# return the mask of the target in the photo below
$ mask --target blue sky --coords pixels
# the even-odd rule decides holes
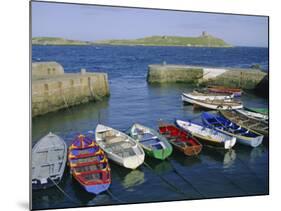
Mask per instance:
[[[39,2],[32,2],[32,37],[43,36],[62,37],[68,39],[91,41],[110,39],[132,39],[155,35],[195,36],[200,35],[202,31],[206,31],[210,34],[223,39],[228,43],[237,46],[254,46],[267,47],[268,41],[268,21],[267,17],[247,16],[203,13],[157,10],[139,9],[82,5],[66,4]]]

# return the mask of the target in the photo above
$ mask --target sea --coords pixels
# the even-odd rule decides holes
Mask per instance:
[[[211,48],[135,46],[32,46],[32,62],[55,61],[62,65],[66,73],[72,73],[79,72],[83,68],[90,72],[108,72],[110,91],[109,97],[97,102],[92,102],[36,117],[32,119],[32,146],[45,135],[51,131],[62,137],[68,146],[79,133],[87,134],[93,132],[97,124],[101,123],[125,132],[133,124],[137,122],[156,129],[160,120],[173,123],[175,119],[190,120],[201,123],[201,110],[194,110],[192,106],[183,105],[180,96],[182,92],[189,92],[195,88],[186,83],[168,84],[148,84],[146,80],[148,65],[162,63],[196,65],[212,67],[234,67],[249,68],[255,64],[259,64],[264,71],[269,72],[268,55],[268,49],[255,47]],[[237,144],[232,150],[228,151],[204,146],[201,154],[195,157],[187,157],[175,149],[169,160],[161,161],[146,157],[145,164],[134,170],[129,170],[110,162],[112,177],[112,182],[109,190],[96,196],[88,193],[72,178],[67,166],[62,180],[57,187],[32,192],[32,209],[38,209],[121,204],[201,199],[212,198],[264,195],[269,193],[269,139],[267,138],[260,147],[252,148]],[[246,91],[241,98],[245,106],[252,107],[269,107],[269,99],[258,96],[254,93]]]

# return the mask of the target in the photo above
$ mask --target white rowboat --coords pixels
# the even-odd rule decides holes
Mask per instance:
[[[228,135],[216,130],[214,130],[192,122],[179,120],[176,120],[176,124],[181,128],[192,134],[194,136],[208,145],[216,146],[218,147],[222,147],[225,149],[230,149],[234,146],[236,142],[236,138]]]
[[[266,115],[259,113],[254,112],[245,110],[243,109],[238,109],[237,112],[243,115],[248,117],[249,118],[250,118],[261,121],[268,121],[268,115]]]
[[[183,93],[183,95],[189,98],[191,98],[197,100],[223,100],[232,99],[235,97],[232,95],[226,95],[211,93],[203,93],[196,91],[194,91],[190,93]]]
[[[143,150],[135,140],[124,133],[110,127],[104,125],[98,124],[95,131],[95,135],[96,141],[99,145],[106,153],[109,159],[120,165],[130,169],[135,169],[139,166],[144,162],[145,154]]]
[[[198,100],[183,93],[181,97],[183,102],[191,104],[195,105],[193,106],[201,107],[214,110],[226,110],[239,109],[243,108],[243,104],[241,102],[235,101],[231,99],[223,100],[208,100],[210,99],[202,100]]]

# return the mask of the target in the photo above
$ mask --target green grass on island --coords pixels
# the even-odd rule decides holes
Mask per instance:
[[[37,45],[98,45],[96,44],[105,45],[126,45],[149,46],[177,46],[200,47],[233,47],[228,44],[223,40],[215,37],[206,33],[202,33],[202,35],[197,37],[192,37],[170,36],[154,36],[146,37],[138,39],[134,39],[110,40],[104,40],[93,42],[81,41],[73,40],[69,40],[61,38],[51,37],[38,37],[32,38],[32,44]]]
[[[56,37],[36,37],[32,38],[32,44],[35,45],[87,45],[92,44],[89,42],[74,40],[70,40],[62,38]]]

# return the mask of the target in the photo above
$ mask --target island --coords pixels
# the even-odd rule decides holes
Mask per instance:
[[[91,42],[75,40],[71,40],[58,37],[33,37],[32,40],[32,45],[90,45],[91,43]]]
[[[51,37],[38,37],[32,38],[32,44],[35,45],[112,45],[147,46],[174,46],[197,47],[233,47],[221,39],[208,34],[207,32],[202,32],[201,36],[195,37],[169,36],[153,36],[136,39],[109,40],[102,40],[93,42],[85,41],[67,40],[67,39]]]

